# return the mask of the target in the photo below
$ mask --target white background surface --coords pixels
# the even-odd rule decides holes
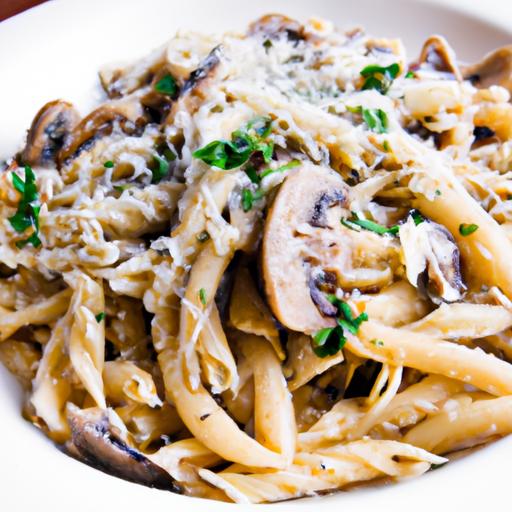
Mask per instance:
[[[208,30],[241,29],[253,18],[266,12],[281,12],[301,18],[318,14],[344,26],[362,24],[373,34],[403,37],[410,51],[410,59],[416,56],[422,40],[435,31],[447,36],[462,59],[472,60],[496,46],[512,42],[512,37],[504,31],[512,28],[512,2],[496,0],[453,0],[422,2],[407,0],[317,0],[311,2],[300,0],[207,0],[57,0],[0,24],[0,158],[8,156],[19,147],[23,134],[37,110],[46,101],[60,97],[74,101],[84,113],[100,96],[96,74],[99,65],[110,61],[139,56],[166,40],[178,28]],[[2,366],[0,372],[0,512],[38,510],[51,512],[172,510],[180,512],[242,510],[256,509],[186,498],[149,489],[107,476],[63,455],[35,429],[19,417],[20,391]],[[275,512],[315,509],[319,512],[334,510],[367,511],[434,511],[512,510],[510,494],[512,459],[512,440],[506,439],[463,460],[412,481],[393,486],[312,500],[302,500],[271,506]],[[492,25],[466,18],[459,10],[477,14]]]

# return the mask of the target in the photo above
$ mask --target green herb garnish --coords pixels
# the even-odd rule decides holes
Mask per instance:
[[[25,166],[24,170],[25,178],[24,182],[15,172],[11,173],[12,181],[14,187],[22,196],[18,206],[16,214],[8,219],[11,225],[17,233],[21,233],[33,226],[34,232],[27,239],[16,243],[16,246],[21,249],[28,244],[32,244],[35,247],[42,245],[38,235],[39,231],[39,215],[41,207],[37,188],[35,174],[30,166]]]
[[[275,169],[266,169],[259,175],[253,167],[246,168],[246,173],[251,181],[256,184],[260,183],[262,179],[272,174],[283,172],[296,167],[302,163],[298,160],[292,160],[290,162]],[[247,187],[242,190],[242,197],[241,201],[244,212],[250,211],[255,201],[260,199],[264,196],[264,192],[259,187],[254,191]]]
[[[387,227],[370,220],[359,217],[355,212],[351,212],[352,215],[350,219],[341,219],[341,223],[346,227],[358,231],[362,228],[363,229],[374,232],[380,235],[389,234],[395,236],[398,234],[400,226],[397,224],[390,227]],[[416,210],[411,210],[409,214],[414,220],[415,225],[418,225],[424,221],[424,217]]]
[[[405,78],[410,79],[415,77],[415,75],[413,71],[408,71],[405,76]]]
[[[274,148],[274,142],[265,140],[270,133],[272,120],[266,117],[259,117],[250,121],[245,128],[237,130],[231,134],[231,140],[225,140],[223,139],[212,142],[194,152],[193,157],[201,160],[210,165],[225,170],[237,168],[246,163],[253,154],[260,151],[266,164],[272,159]]]
[[[362,108],[361,112],[363,119],[370,130],[380,134],[387,133],[388,121],[387,114],[383,110],[379,109],[370,109]]]
[[[204,307],[207,303],[206,291],[204,288],[201,288],[198,293],[200,301]]]
[[[341,219],[341,223],[345,226],[351,229],[358,230],[357,227],[370,231],[374,232],[380,235],[388,234],[395,235],[398,233],[399,227],[397,224],[388,228],[373,221],[359,218],[353,211],[351,219]]]
[[[339,299],[334,295],[327,295],[327,300],[337,307],[338,311],[337,324],[335,327],[321,329],[314,334],[312,343],[315,354],[319,357],[325,357],[333,355],[343,348],[346,342],[345,330],[353,334],[357,334],[360,326],[363,322],[368,320],[368,315],[363,312],[355,318],[350,307],[347,303]]]
[[[109,161],[104,162],[104,164],[103,164],[105,168],[113,168],[114,166],[114,162],[109,160]]]
[[[383,143],[383,148],[385,152],[390,152],[391,148],[390,149],[389,143],[386,139]]]
[[[152,174],[152,178],[151,182],[154,184],[159,183],[164,177],[168,175],[170,163],[166,159],[159,155],[155,153],[154,158],[155,164],[153,169],[151,169]]]
[[[105,312],[101,312],[96,315],[95,314],[95,318],[97,322],[97,323],[101,323],[104,320],[105,316]]]
[[[293,160],[288,163],[275,169],[267,169],[263,171],[260,175],[260,179],[262,179],[269,175],[276,173],[284,172],[300,165],[302,163],[298,160]]]
[[[173,97],[176,95],[178,89],[176,81],[172,75],[168,74],[161,78],[155,85],[155,90],[160,93]]]
[[[365,79],[362,90],[375,89],[382,94],[386,94],[394,80],[400,71],[400,67],[398,63],[394,63],[386,67],[375,65],[370,65],[365,67],[360,73]]]
[[[462,223],[459,227],[459,233],[463,236],[468,236],[478,230],[479,226],[475,224],[469,224]]]
[[[370,343],[378,347],[380,347],[384,346],[384,342],[382,340],[378,339],[374,339],[370,341]]]
[[[343,328],[339,326],[331,328],[324,328],[316,332],[313,338],[312,345],[313,343],[313,350],[317,356],[323,358],[334,355],[340,351],[344,346],[346,342],[346,338],[344,335]]]
[[[262,190],[258,189],[254,192],[248,188],[244,188],[242,191],[242,196],[241,201],[242,207],[244,212],[247,212],[252,209],[254,201],[260,200],[264,194]]]

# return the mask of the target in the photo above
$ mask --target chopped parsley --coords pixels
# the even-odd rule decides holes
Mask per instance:
[[[360,73],[365,79],[364,83],[362,87],[363,90],[374,89],[382,94],[386,94],[394,80],[400,71],[400,67],[398,63],[394,63],[386,67],[375,65],[370,65],[365,67]]]
[[[114,166],[114,162],[110,160],[105,162],[103,163],[105,164],[103,164],[105,168],[113,168]]]
[[[382,340],[378,339],[374,339],[370,341],[370,343],[378,347],[380,347],[384,346],[384,342]]]
[[[16,242],[16,246],[20,249],[31,243],[35,247],[42,245],[38,235],[39,231],[39,215],[41,206],[37,189],[35,174],[30,166],[25,166],[24,170],[25,178],[24,182],[15,172],[11,173],[12,181],[14,187],[22,196],[18,206],[16,214],[8,219],[11,225],[17,233],[21,233],[32,227],[34,231],[27,239]]]
[[[203,243],[210,239],[210,236],[208,232],[206,231],[202,231],[202,232],[196,235],[196,239],[200,242]]]
[[[380,235],[389,234],[394,235],[398,234],[399,226],[395,225],[388,228],[388,227],[382,225],[370,220],[359,218],[353,211],[351,219],[341,219],[341,223],[345,226],[351,229],[355,230],[359,230],[359,228],[374,232]]]
[[[101,312],[96,315],[95,314],[95,318],[97,322],[97,323],[101,323],[104,320],[105,316],[105,312]]]
[[[381,235],[389,234],[395,236],[398,234],[400,225],[396,224],[390,227],[387,227],[370,220],[358,216],[355,212],[351,212],[353,216],[349,219],[341,219],[341,223],[346,227],[353,230],[359,231],[361,228]],[[414,220],[415,225],[418,225],[426,219],[416,210],[411,210],[409,214]]]
[[[440,189],[436,189],[435,191],[435,195],[437,196],[441,196],[442,194],[442,193]]]
[[[242,191],[242,195],[241,202],[244,213],[245,212],[251,211],[254,201],[260,200],[264,194],[262,190],[258,189],[254,192],[250,189],[246,187]]]
[[[206,306],[207,302],[206,291],[204,288],[201,288],[198,293],[199,299],[203,306]]]
[[[469,224],[462,223],[459,227],[459,233],[463,236],[468,236],[478,230],[479,226],[475,224]]]
[[[386,140],[384,140],[383,144],[383,148],[385,152],[390,152],[391,150],[390,145],[389,147],[389,142]]]
[[[347,303],[339,299],[334,295],[328,295],[327,298],[338,310],[337,325],[334,327],[330,327],[321,329],[315,333],[312,340],[313,350],[317,356],[322,358],[334,355],[342,349],[346,342],[345,330],[355,335],[357,334],[360,326],[363,322],[368,320],[368,315],[363,312],[355,318],[350,307]]]
[[[380,134],[387,133],[388,121],[387,114],[383,110],[379,109],[370,109],[362,108],[361,111],[363,119],[370,130]]]
[[[271,131],[271,126],[272,120],[268,117],[257,117],[249,122],[245,127],[235,131],[231,135],[231,140],[227,140],[223,139],[212,142],[194,152],[193,157],[201,160],[210,165],[225,170],[237,168],[246,163],[254,153],[259,152],[262,154],[264,161],[268,164],[272,158],[274,150],[274,142],[266,140]]]
[[[268,168],[260,174],[252,167],[246,168],[246,173],[251,181],[252,183],[259,184],[263,178],[275,173],[284,172],[300,165],[300,160],[293,160],[275,169]],[[254,202],[263,198],[264,194],[263,190],[259,187],[254,191],[247,187],[242,190],[242,196],[241,201],[244,212],[251,210]]]
[[[160,93],[173,97],[177,94],[178,88],[176,81],[172,75],[167,74],[161,78],[155,85],[155,90]]]
[[[154,184],[159,183],[164,177],[168,175],[169,171],[169,167],[170,165],[168,160],[161,156],[155,153],[154,158],[155,164],[151,170],[152,174],[152,178],[151,182]]]
[[[413,71],[408,71],[405,76],[405,78],[410,79],[415,78],[415,75]]]
[[[298,160],[293,160],[288,163],[275,169],[270,169],[270,168],[263,171],[259,176],[260,180],[271,174],[283,172],[299,166],[302,163]]]

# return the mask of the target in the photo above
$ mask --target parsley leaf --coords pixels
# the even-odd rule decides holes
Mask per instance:
[[[206,291],[204,288],[201,288],[198,293],[199,299],[203,306],[206,306],[207,302]]]
[[[25,178],[24,182],[15,172],[11,173],[13,185],[16,190],[22,194],[22,198],[18,204],[17,212],[8,219],[11,225],[17,233],[21,233],[33,226],[34,232],[27,239],[16,243],[16,246],[21,249],[28,244],[32,244],[34,248],[42,245],[38,235],[39,231],[39,216],[41,207],[38,194],[35,174],[30,166],[25,166],[24,170]]]
[[[383,110],[379,109],[370,109],[362,108],[361,112],[363,119],[370,130],[380,134],[387,133],[388,121],[387,114]]]
[[[176,81],[172,75],[167,74],[155,84],[155,90],[160,93],[173,97],[176,95],[178,89]]]
[[[260,176],[260,179],[262,179],[269,175],[276,173],[287,171],[300,165],[302,163],[298,160],[293,160],[288,163],[275,169],[267,169],[262,172]]]
[[[251,167],[246,169],[246,173],[252,182],[256,184],[259,184],[263,178],[272,174],[286,171],[298,166],[301,162],[298,160],[293,160],[275,169],[266,169],[260,174],[257,173],[255,169]],[[264,197],[264,192],[258,187],[254,192],[249,188],[247,187],[242,190],[242,196],[241,200],[243,211],[247,212],[252,209],[253,203]]]
[[[365,81],[362,88],[363,90],[374,89],[385,95],[394,80],[400,71],[400,67],[398,63],[394,63],[386,67],[375,65],[371,65],[367,66],[360,72],[361,76],[365,77]]]
[[[388,234],[395,235],[398,233],[399,227],[397,224],[388,228],[373,221],[359,218],[353,211],[351,219],[341,219],[341,223],[347,227],[351,229],[359,230],[353,226],[355,226],[370,231],[374,232],[380,235]]]
[[[258,189],[254,192],[248,188],[244,188],[242,191],[242,198],[241,200],[243,211],[247,212],[252,209],[254,201],[260,200],[264,194],[262,190]]]
[[[408,71],[405,76],[405,78],[410,79],[414,78],[415,76],[414,72],[412,71]]]
[[[249,122],[246,127],[235,131],[231,135],[231,140],[227,140],[223,139],[212,142],[194,152],[193,157],[201,160],[210,165],[225,170],[237,168],[246,163],[255,152],[261,152],[265,163],[270,163],[274,150],[274,143],[264,139],[270,134],[271,128],[271,118],[259,117]]]
[[[96,315],[95,314],[95,318],[97,322],[97,323],[101,323],[102,319],[103,321],[105,317],[105,312],[101,312]]]
[[[479,226],[475,224],[464,224],[464,223],[459,225],[459,233],[463,236],[468,236],[478,230]]]
[[[152,175],[152,183],[155,184],[160,182],[169,172],[169,163],[166,159],[156,153],[154,156],[155,164],[155,168],[151,169]]]
[[[370,231],[374,232],[380,235],[388,234],[396,236],[399,231],[399,225],[397,224],[390,227],[387,227],[370,220],[358,217],[355,212],[351,212],[353,216],[349,219],[341,219],[341,222],[344,226],[357,231],[361,228]],[[414,209],[409,211],[409,215],[413,218],[415,225],[418,225],[426,220],[417,210]]]
[[[104,162],[104,164],[103,164],[105,168],[113,168],[114,166],[114,162],[109,160],[109,161]]]
[[[317,356],[322,358],[335,354],[342,349],[346,342],[345,330],[355,335],[357,334],[361,323],[368,320],[368,315],[363,312],[355,318],[350,307],[347,303],[339,299],[334,294],[327,295],[327,300],[337,307],[338,311],[337,326],[328,328],[321,329],[314,334],[312,342],[314,351]]]
[[[317,356],[323,358],[334,355],[340,351],[344,346],[346,342],[346,338],[341,327],[337,326],[333,328],[325,328],[318,331],[313,337],[313,350]]]

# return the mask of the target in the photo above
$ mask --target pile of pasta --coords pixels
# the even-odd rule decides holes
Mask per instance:
[[[22,414],[75,457],[102,470],[133,481],[190,495],[244,503],[271,502],[330,492],[367,481],[389,481],[418,475],[449,460],[443,456],[494,440],[512,431],[512,160],[512,47],[500,48],[474,65],[461,65],[442,36],[429,37],[416,60],[408,59],[401,40],[370,37],[361,28],[345,32],[326,21],[314,18],[303,24],[280,15],[269,15],[253,22],[245,33],[214,35],[180,32],[167,44],[137,62],[105,68],[100,73],[105,100],[85,118],[63,99],[47,103],[35,117],[24,148],[7,163],[0,176],[0,359],[27,390]]]

